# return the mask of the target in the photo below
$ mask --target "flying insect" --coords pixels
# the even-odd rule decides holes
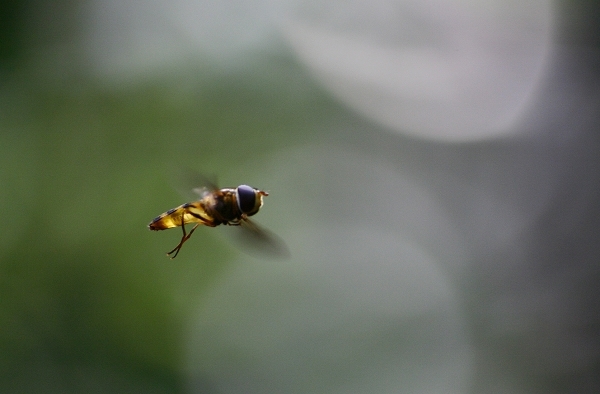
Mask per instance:
[[[286,246],[274,236],[251,221],[249,217],[255,215],[263,205],[263,197],[268,196],[267,192],[245,185],[241,185],[235,188],[226,188],[218,189],[215,185],[211,185],[193,190],[201,196],[199,200],[183,204],[167,211],[155,218],[149,223],[148,228],[157,231],[181,226],[183,234],[179,244],[167,254],[172,260],[176,257],[184,244],[199,225],[214,227],[221,225],[238,226],[246,233],[246,239],[264,249],[270,250],[270,254],[282,255],[287,253]],[[186,232],[185,224],[196,223],[190,231]]]

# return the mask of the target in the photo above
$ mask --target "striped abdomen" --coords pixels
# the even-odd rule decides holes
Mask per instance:
[[[219,224],[214,221],[207,213],[203,206],[202,200],[196,202],[183,204],[164,213],[155,218],[148,226],[150,230],[162,230],[175,227],[182,226],[182,224],[197,223],[213,227]]]

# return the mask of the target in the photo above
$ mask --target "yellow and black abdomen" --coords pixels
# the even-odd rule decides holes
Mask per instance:
[[[198,223],[213,227],[218,224],[211,218],[204,208],[201,200],[193,203],[187,203],[172,209],[160,215],[151,221],[148,227],[151,230],[162,230],[176,227],[191,223]]]

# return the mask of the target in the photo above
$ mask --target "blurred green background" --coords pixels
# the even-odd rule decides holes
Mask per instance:
[[[519,175],[539,164],[554,163],[550,154],[564,147],[494,143],[448,145],[422,141],[391,132],[361,117],[326,93],[288,48],[257,48],[235,54],[231,67],[201,51],[138,72],[104,76],[88,53],[82,12],[90,2],[3,1],[0,5],[0,217],[5,219],[0,242],[0,393],[336,392],[435,392],[567,392],[574,387],[594,388],[593,372],[598,366],[596,353],[555,368],[543,362],[561,360],[563,348],[548,350],[538,339],[562,343],[553,320],[531,318],[530,309],[512,314],[522,302],[537,311],[539,297],[528,298],[531,282],[520,283],[519,269],[537,263],[546,245],[556,241],[545,233],[545,219],[563,214],[561,206],[552,206],[502,239],[498,227],[528,211],[519,193],[552,171],[504,185],[503,174]],[[164,255],[179,242],[180,231],[150,232],[146,226],[155,216],[186,201],[172,188],[172,165],[214,173],[224,187],[246,183],[271,191],[257,220],[284,238],[292,251],[292,262],[265,262],[247,257],[217,231],[197,231],[174,261]],[[597,49],[600,37],[590,2],[563,2],[558,8],[565,12],[558,41],[567,46],[586,45]],[[596,142],[593,136],[582,140],[592,164]],[[586,313],[577,295],[567,309]],[[473,208],[472,201],[483,195],[493,202]],[[574,325],[588,336],[593,321]],[[590,286],[581,298],[593,300],[595,290]],[[594,240],[595,223],[588,223],[587,234]],[[578,145],[565,156],[581,157]],[[536,206],[538,189],[529,196]],[[579,116],[570,112],[566,124]]]
[[[81,67],[73,37],[77,37],[77,22],[71,19],[78,5],[75,1],[52,6],[43,2],[2,2],[0,13],[0,207],[2,217],[9,218],[0,238],[0,392],[182,392],[182,325],[189,306],[238,251],[220,237],[205,231],[184,249],[186,253],[172,262],[164,255],[180,238],[180,231],[153,233],[146,228],[151,218],[186,201],[172,187],[170,168],[175,164],[203,170],[222,179],[249,166],[260,170],[261,158],[279,148],[317,137],[303,132],[331,105],[289,58],[260,56],[247,59],[248,67],[230,73],[210,64],[181,64],[139,82],[115,89],[92,77]],[[52,22],[40,17],[38,7],[65,12]],[[65,51],[60,54],[46,54],[59,48]],[[247,182],[232,175],[232,182]]]
[[[289,108],[308,106],[281,82],[264,90],[259,82],[250,87],[243,77],[235,81],[209,69],[198,74],[213,76],[212,81],[191,80],[184,75],[179,82],[195,86],[187,92],[175,91],[160,79],[115,93],[105,91],[92,81],[74,78],[59,84],[30,70],[5,78],[0,119],[1,203],[3,217],[12,217],[2,235],[1,294],[2,386],[22,393],[22,385],[40,385],[36,378],[48,374],[57,384],[56,392],[66,392],[91,383],[78,380],[75,370],[105,368],[119,380],[136,379],[162,389],[156,392],[177,392],[179,385],[181,319],[187,310],[182,307],[216,275],[233,252],[210,233],[203,234],[187,252],[202,255],[201,259],[169,261],[165,256],[181,233],[151,233],[145,226],[156,215],[185,201],[171,187],[168,170],[173,161],[223,174],[251,162],[279,146],[300,140],[295,133],[281,133],[302,119],[301,112]]]

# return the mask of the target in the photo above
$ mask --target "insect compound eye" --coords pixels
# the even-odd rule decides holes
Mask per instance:
[[[252,187],[245,185],[239,185],[236,190],[236,194],[238,206],[241,212],[248,214],[253,214],[257,212],[256,205],[256,195],[255,191]]]

